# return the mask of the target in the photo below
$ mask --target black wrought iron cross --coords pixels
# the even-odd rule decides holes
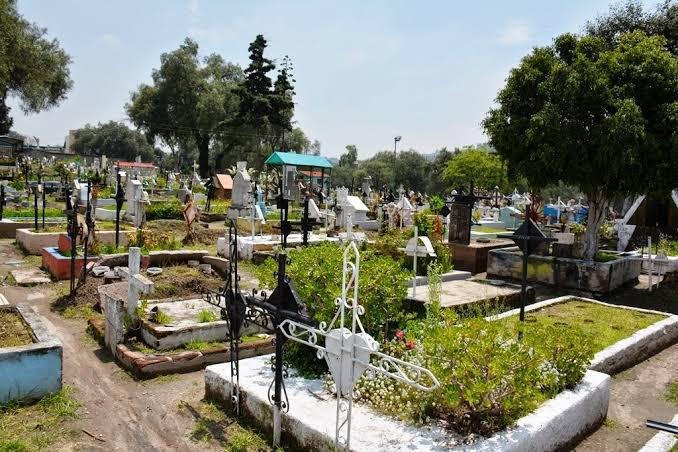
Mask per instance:
[[[117,183],[116,188],[116,192],[114,198],[116,202],[116,228],[115,243],[117,249],[119,245],[119,235],[120,213],[125,199],[125,195],[124,190],[121,183],[121,176],[118,170],[116,177]]]
[[[279,326],[288,319],[313,327],[318,323],[307,312],[305,305],[301,302],[298,295],[286,273],[288,258],[283,250],[277,256],[278,269],[275,274],[277,278],[277,285],[270,295],[263,291],[254,290],[249,294],[244,294],[239,290],[237,267],[238,256],[237,231],[233,222],[229,229],[230,251],[229,273],[222,292],[208,292],[202,296],[205,301],[220,308],[222,318],[227,322],[231,357],[231,400],[238,414],[240,410],[239,367],[239,354],[238,347],[241,341],[242,329],[255,324],[267,332],[275,334],[275,351],[273,367],[274,377],[268,391],[269,402],[273,405],[273,446],[277,447],[280,443],[282,413],[289,411],[289,402],[284,384],[284,378],[287,372],[283,360],[283,347],[288,338]]]
[[[507,238],[513,240],[523,253],[522,280],[521,286],[520,309],[520,321],[524,321],[527,283],[527,270],[528,258],[535,250],[539,244],[556,241],[557,239],[546,237],[533,220],[528,217],[518,229],[512,234],[497,235],[498,238]]]
[[[74,204],[72,201],[70,193],[67,193],[66,198],[66,207],[64,212],[67,218],[67,233],[70,240],[71,247],[70,266],[70,294],[73,295],[75,291],[75,264],[77,251],[76,248],[76,242],[77,238],[82,232],[77,220],[78,208],[77,203],[78,199],[76,196]]]
[[[0,185],[0,222],[3,218],[4,210],[5,204],[6,206],[5,191],[5,185]]]

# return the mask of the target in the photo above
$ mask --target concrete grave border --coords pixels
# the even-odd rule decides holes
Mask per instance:
[[[669,452],[674,445],[678,444],[678,436],[672,434],[667,432],[661,431],[654,435],[638,452]],[[678,415],[677,413],[669,423],[674,425],[678,425]]]
[[[41,255],[43,248],[50,247],[56,247],[59,239],[59,236],[66,233],[64,223],[64,231],[60,232],[34,232],[30,229],[25,228],[17,229],[16,234],[16,241],[28,254],[35,255]],[[106,230],[102,231],[97,230],[96,235],[97,240],[102,244],[115,245],[115,231]],[[135,232],[135,228],[130,230],[120,231],[119,241],[121,246],[126,246],[128,242],[128,234]]]
[[[599,426],[603,421],[608,410],[610,377],[605,374],[593,371],[587,371],[582,381],[572,390],[564,391],[535,410],[517,421],[516,426],[470,445],[452,446],[448,443],[455,441],[454,435],[436,426],[416,427],[378,413],[363,404],[354,405],[352,450],[431,451],[455,450],[494,451],[537,451],[561,449],[572,445]],[[322,390],[323,382],[293,377],[286,379],[287,391],[290,395],[291,407],[289,412],[283,415],[283,441],[305,450],[331,450],[334,439],[334,418],[336,410],[336,401],[330,397],[323,399],[314,393]],[[240,363],[240,377],[242,406],[245,416],[255,421],[265,430],[271,430],[271,407],[266,396],[268,385],[261,382],[272,377],[269,363],[271,356],[260,356]],[[205,378],[206,398],[219,401],[230,406],[230,366],[220,364],[206,367]]]
[[[525,307],[526,312],[537,310],[552,305],[564,303],[573,300],[580,300],[613,308],[623,309],[665,316],[666,318],[636,332],[630,336],[615,343],[596,353],[590,365],[590,369],[610,374],[614,374],[629,368],[663,350],[674,343],[678,342],[678,315],[672,315],[665,312],[611,304],[588,298],[568,295],[545,300]],[[520,309],[515,309],[496,315],[485,318],[491,321],[519,314]]]
[[[50,393],[58,392],[62,387],[62,368],[63,348],[61,342],[47,327],[35,310],[30,305],[20,303],[15,306],[5,305],[0,306],[0,310],[17,312],[23,319],[30,331],[34,342],[28,345],[0,348],[0,404],[4,404],[12,400],[19,400],[23,402],[37,400]]]

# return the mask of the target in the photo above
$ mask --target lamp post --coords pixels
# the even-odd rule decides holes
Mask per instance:
[[[403,138],[400,136],[395,136],[394,139],[394,160],[393,175],[394,189],[396,186],[396,175],[397,155],[397,143]]]

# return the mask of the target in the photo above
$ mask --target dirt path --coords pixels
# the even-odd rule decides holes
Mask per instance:
[[[644,426],[647,419],[669,422],[678,411],[677,407],[664,400],[662,396],[668,383],[678,378],[678,343],[632,368],[613,377],[607,420],[603,426],[583,441],[575,450],[580,451],[636,451],[641,447],[657,432]]]
[[[63,383],[75,387],[74,397],[81,403],[80,418],[73,422],[74,437],[50,449],[55,450],[119,450],[123,451],[208,450],[216,448],[216,444],[194,443],[189,436],[195,424],[195,418],[179,412],[179,405],[184,402],[191,406],[198,406],[204,393],[204,380],[202,371],[143,382],[135,381],[117,366],[108,352],[100,348],[85,332],[85,321],[78,319],[67,319],[50,310],[50,301],[54,298],[53,287],[41,286],[30,288],[3,286],[0,291],[11,303],[22,302],[33,305],[52,327],[64,346]],[[9,269],[28,266],[24,263],[7,265],[6,262],[21,261],[22,257],[14,248],[10,241],[2,240],[0,244],[0,275],[4,276]],[[100,439],[95,439],[84,433],[83,429]]]

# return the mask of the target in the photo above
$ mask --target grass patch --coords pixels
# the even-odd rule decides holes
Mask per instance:
[[[0,408],[0,451],[16,451],[57,450],[52,445],[74,432],[63,424],[68,420],[77,418],[79,404],[72,396],[72,387],[66,386],[60,391],[52,395],[48,395],[38,402],[32,405],[24,406],[17,404],[11,404]]]
[[[591,340],[595,353],[621,340],[630,336],[635,332],[666,318],[665,316],[606,306],[588,302],[583,300],[574,300],[563,303],[556,304],[534,311],[526,312],[526,324],[535,323],[562,328],[574,327],[579,328],[584,336]],[[519,325],[518,315],[502,320],[512,327]]]
[[[101,313],[96,312],[90,305],[74,305],[67,307],[60,312],[63,317],[69,319],[80,319],[87,320],[94,317],[104,317]]]
[[[205,323],[212,322],[216,321],[220,319],[218,315],[210,310],[205,309],[200,311],[199,310],[197,322],[201,323]]]
[[[663,395],[664,400],[669,402],[678,407],[678,380],[674,380],[668,384]]]
[[[263,433],[242,424],[237,419],[226,416],[224,408],[216,404],[208,402],[201,402],[193,406],[185,402],[181,402],[178,407],[180,413],[194,418],[195,424],[189,433],[191,440],[198,443],[217,442],[224,450],[236,452],[255,451],[271,451],[269,443]]]
[[[510,232],[503,229],[501,229],[493,228],[485,226],[473,226],[471,230],[473,231],[471,232],[492,233],[507,233]]]
[[[615,420],[608,417],[607,416],[603,422],[603,425],[609,428],[614,429],[622,427],[621,423]]]
[[[153,317],[154,321],[159,324],[166,325],[172,323],[172,319],[170,315],[166,313],[159,309],[157,309]]]
[[[11,286],[17,286],[17,282],[13,274],[11,273],[12,272],[8,273],[5,279],[5,283]]]
[[[34,207],[5,207],[3,213],[3,217],[12,218],[34,218],[35,213],[34,211]],[[53,207],[46,207],[45,212],[45,218],[60,217],[66,216],[61,208]],[[42,217],[42,210],[39,206],[38,213],[38,218],[41,219]]]
[[[0,310],[0,348],[27,345],[33,343],[33,339],[29,328],[23,320],[20,314],[14,311],[4,310]]]
[[[606,262],[614,261],[619,259],[619,256],[609,253],[599,252],[595,255],[594,260],[597,262],[605,263]]]

